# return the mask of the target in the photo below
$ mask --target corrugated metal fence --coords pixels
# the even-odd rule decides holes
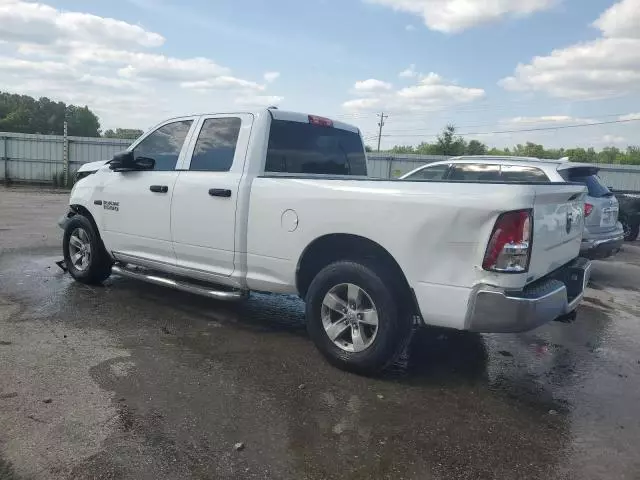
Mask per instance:
[[[59,181],[67,164],[70,177],[83,163],[110,159],[114,154],[127,148],[132,140],[79,137],[66,137],[60,136],[7,133],[0,132],[0,181],[8,180],[16,182],[54,184]],[[421,165],[447,159],[447,156],[427,155],[397,155],[370,153],[368,157],[369,175],[376,178],[396,178]],[[608,165],[601,165],[600,176],[606,184],[617,190],[627,190],[640,191],[640,166],[622,165]],[[65,140],[67,144],[67,154],[65,159]]]
[[[59,136],[10,133],[0,132],[0,181],[8,180],[14,182],[55,184],[62,177],[66,163],[70,177],[83,164],[89,162],[110,159],[114,154],[127,148],[130,144],[131,140],[82,137],[67,137]],[[65,142],[67,147],[65,157]]]
[[[448,156],[426,155],[370,153],[368,155],[368,168],[370,176],[378,178],[396,178],[422,165],[448,159]],[[640,191],[640,166],[634,165],[628,165],[596,164],[600,169],[599,175],[605,184],[616,190]]]

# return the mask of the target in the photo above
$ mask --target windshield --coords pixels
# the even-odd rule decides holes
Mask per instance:
[[[562,171],[560,171],[561,176],[568,182],[572,182],[581,183],[587,186],[589,196],[594,197],[602,197],[611,196],[612,194],[606,186],[601,181],[597,174],[598,170],[594,168],[575,168]]]
[[[343,175],[363,176],[367,174],[365,153],[361,139],[358,133],[342,129],[294,121],[274,120],[271,125],[265,171],[278,173]]]

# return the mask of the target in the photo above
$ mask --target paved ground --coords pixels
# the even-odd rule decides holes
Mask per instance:
[[[295,298],[255,295],[245,304],[232,306],[115,277],[103,288],[90,288],[74,282],[53,264],[60,256],[56,219],[63,210],[67,195],[0,188],[0,478],[70,479],[303,478],[476,479],[640,479],[640,456],[636,453],[640,430],[640,246],[628,244],[617,258],[596,264],[591,288],[574,325],[552,324],[523,335],[478,335],[437,331],[424,332],[415,339],[405,360],[383,378],[368,379],[337,371],[322,360],[304,331],[302,304]],[[236,442],[244,442],[244,450],[235,451]]]

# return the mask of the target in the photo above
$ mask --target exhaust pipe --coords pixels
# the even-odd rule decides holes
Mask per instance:
[[[222,301],[239,301],[248,298],[250,292],[242,290],[216,290],[201,286],[160,276],[161,275],[133,271],[123,266],[114,265],[111,272],[125,277],[143,281],[161,286],[169,287],[183,292],[195,294]]]

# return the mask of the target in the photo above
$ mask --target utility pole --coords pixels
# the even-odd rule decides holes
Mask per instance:
[[[378,124],[379,128],[378,141],[377,148],[377,152],[380,152],[380,147],[382,132],[382,127],[384,126],[385,122],[384,123],[385,118],[388,118],[388,115],[384,115],[384,111],[377,115],[381,118]]]

